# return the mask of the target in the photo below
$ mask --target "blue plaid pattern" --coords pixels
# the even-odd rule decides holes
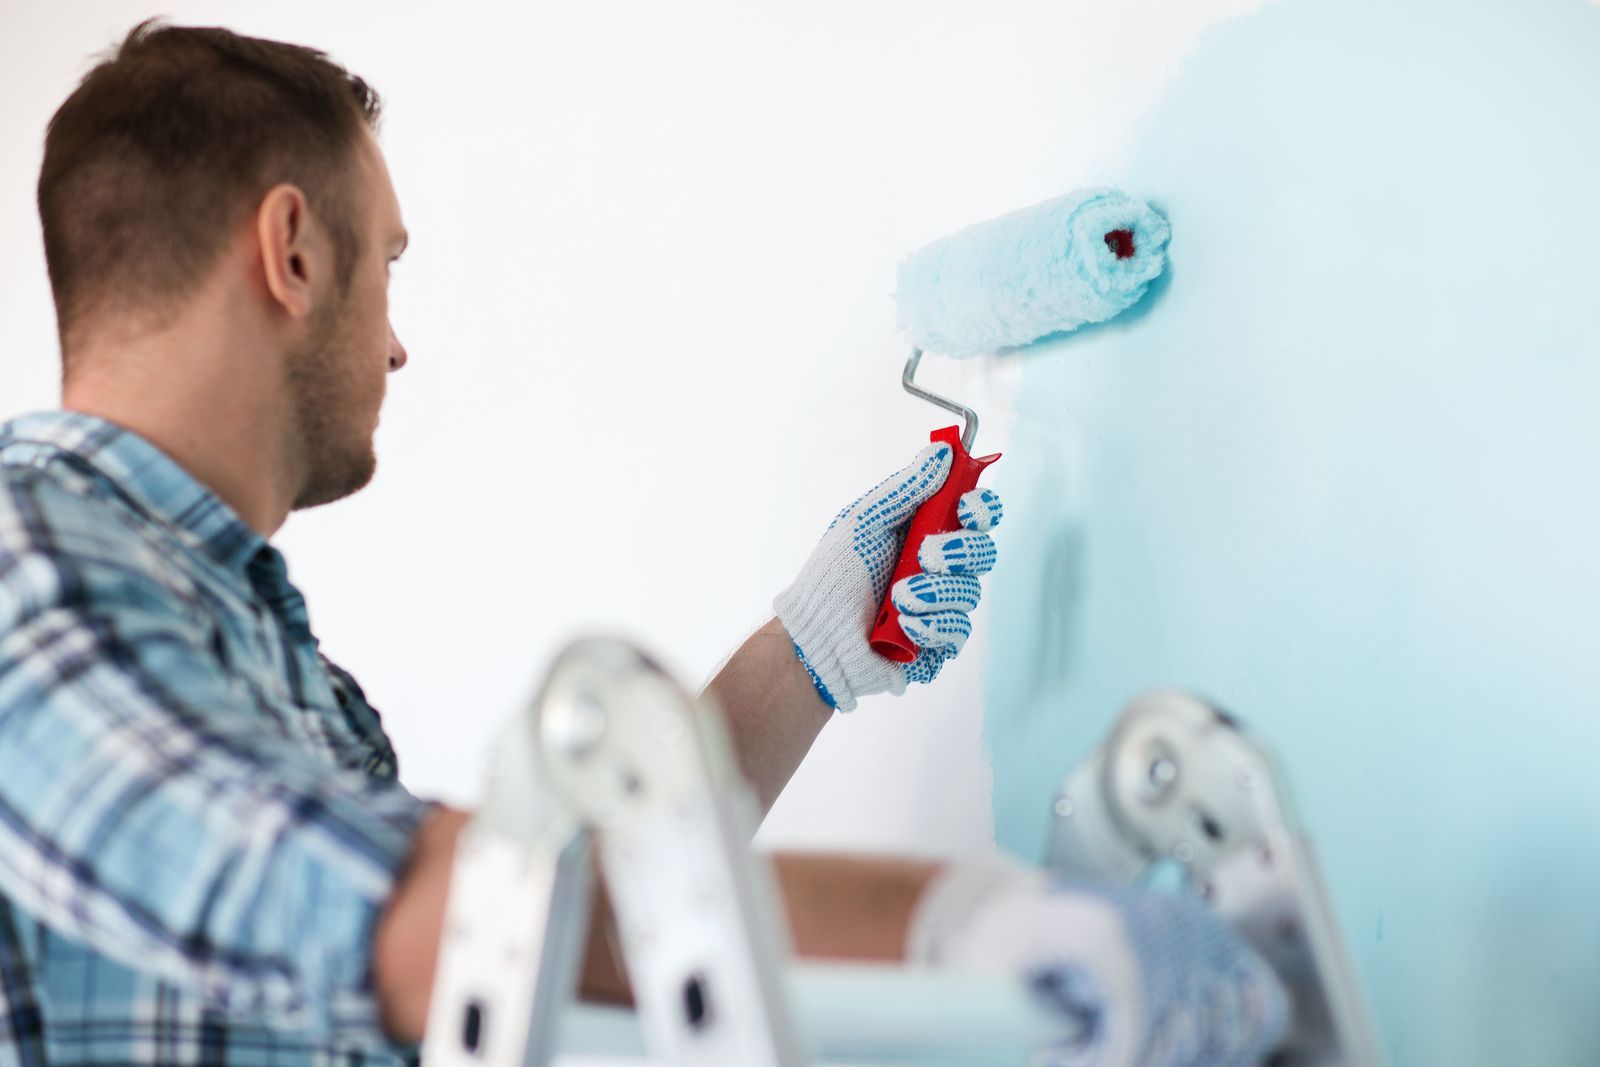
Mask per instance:
[[[381,1034],[370,966],[371,931],[428,806],[398,785],[395,754],[358,684],[321,654],[281,555],[215,496],[144,439],[91,416],[53,411],[0,425],[0,1067],[52,1064],[388,1065],[414,1059],[414,1049],[389,1044]]]

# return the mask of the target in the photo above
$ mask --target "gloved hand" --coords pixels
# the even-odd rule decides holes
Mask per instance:
[[[1144,1067],[1257,1067],[1280,1042],[1289,1021],[1288,1000],[1274,971],[1210,910],[1186,894],[1066,882],[1000,857],[952,866],[936,877],[917,904],[907,939],[907,962],[1020,978],[1079,1029],[1079,1037],[1044,1050],[1035,1062],[1050,1067],[1093,1067],[1134,1064]]]
[[[893,599],[905,634],[922,649],[916,661],[899,665],[871,651],[867,638],[902,546],[905,530],[918,507],[941,488],[951,468],[952,449],[940,442],[925,447],[907,467],[863,496],[836,517],[792,585],[778,596],[773,605],[824,701],[842,711],[852,710],[860,697],[881,692],[902,693],[908,682],[931,682],[945,661],[960,651],[971,631],[970,615],[980,596],[978,577],[992,569],[996,550],[986,532],[999,522],[1003,509],[994,491],[978,488],[961,496],[957,512],[964,530],[927,537],[918,553],[922,571],[895,584]]]

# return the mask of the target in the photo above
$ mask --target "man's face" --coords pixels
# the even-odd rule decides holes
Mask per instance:
[[[404,365],[407,357],[389,322],[387,294],[389,267],[405,247],[407,239],[398,204],[381,152],[370,136],[364,136],[352,173],[352,192],[361,247],[345,294],[334,291],[312,313],[304,340],[288,358],[289,393],[297,428],[297,450],[303,457],[303,484],[293,506],[299,510],[334,501],[356,492],[370,481],[376,466],[373,439],[389,373]]]

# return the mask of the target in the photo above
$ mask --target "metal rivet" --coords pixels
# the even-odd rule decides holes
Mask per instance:
[[[591,753],[605,735],[607,717],[604,709],[594,695],[586,690],[578,690],[567,700],[556,703],[546,717],[546,731],[550,742],[555,749],[571,758],[581,758]]]
[[[1152,784],[1158,787],[1164,787],[1170,785],[1178,776],[1178,767],[1169,759],[1162,757],[1152,763],[1149,770],[1149,778]]]

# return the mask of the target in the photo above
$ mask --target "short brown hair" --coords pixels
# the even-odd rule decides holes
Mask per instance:
[[[162,318],[198,285],[220,256],[232,234],[274,184],[291,182],[301,187],[336,248],[336,276],[346,284],[360,252],[349,173],[362,129],[377,130],[380,99],[367,83],[312,48],[242,36],[221,28],[175,27],[151,19],[135,27],[118,47],[91,70],[49,121],[37,198],[64,355],[70,332],[92,311],[137,309]]]

